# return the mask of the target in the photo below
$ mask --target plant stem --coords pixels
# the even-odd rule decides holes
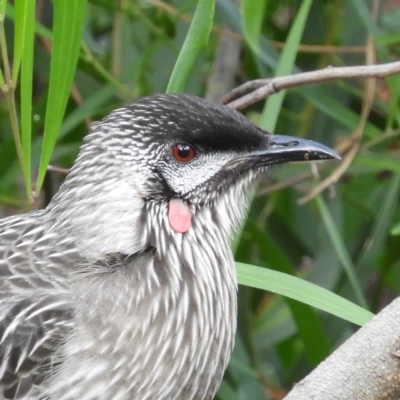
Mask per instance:
[[[8,54],[4,26],[4,15],[0,15],[0,51],[2,58],[4,70],[4,83],[1,87],[5,97],[10,118],[12,132],[16,148],[17,155],[21,170],[25,170],[22,146],[17,112],[15,100],[15,84],[12,80],[10,65],[8,58]],[[27,197],[29,204],[33,204],[32,192],[28,189],[29,185],[25,182]]]

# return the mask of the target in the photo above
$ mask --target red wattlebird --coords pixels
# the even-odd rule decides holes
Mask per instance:
[[[234,262],[229,244],[232,232],[240,221],[246,205],[246,192],[260,174],[275,164],[297,161],[338,158],[335,152],[324,146],[307,140],[268,134],[234,110],[193,96],[160,94],[144,98],[117,110],[92,127],[66,180],[46,209],[0,220],[0,399],[95,400],[212,399],[218,389],[232,350],[236,328],[237,286]]]

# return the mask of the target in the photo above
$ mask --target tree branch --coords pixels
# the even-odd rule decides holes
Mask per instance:
[[[340,79],[361,78],[383,78],[400,73],[400,61],[390,63],[364,66],[338,67],[328,67],[320,70],[295,74],[268,79],[260,79],[248,82],[232,90],[222,101],[222,103],[239,110],[266,98],[269,96],[282,90],[308,84],[324,82]]]
[[[335,400],[359,399],[366,400],[399,400],[400,394],[400,297],[394,301],[363,327],[304,379],[294,387],[292,391],[286,396],[284,400],[310,400],[314,399]]]

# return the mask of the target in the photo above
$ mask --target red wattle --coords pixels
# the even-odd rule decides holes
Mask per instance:
[[[192,220],[192,214],[189,206],[180,199],[173,199],[169,201],[168,219],[171,227],[175,232],[180,233],[186,233],[190,229]]]

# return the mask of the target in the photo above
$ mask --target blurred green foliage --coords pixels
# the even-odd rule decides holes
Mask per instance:
[[[398,58],[400,53],[399,25],[400,2],[359,1],[243,0],[241,4],[233,0],[173,0],[88,0],[70,0],[68,13],[62,0],[37,0],[35,20],[32,12],[24,14],[25,6],[32,6],[33,0],[0,1],[0,16],[4,11],[6,18],[0,24],[0,43],[2,58],[0,83],[0,217],[45,206],[63,179],[63,174],[48,171],[40,195],[33,206],[28,200],[30,182],[41,184],[42,176],[38,174],[40,164],[45,172],[50,154],[52,166],[70,167],[91,121],[100,119],[114,108],[145,95],[170,89],[208,97],[211,74],[224,56],[228,58],[235,85],[254,79],[333,66],[366,64],[376,49],[376,62],[388,62]],[[236,261],[301,277],[376,313],[400,292],[399,207],[400,181],[400,76],[394,76],[386,80],[377,81],[373,98],[366,96],[365,82],[350,80],[296,88],[249,107],[243,112],[256,123],[280,133],[312,138],[338,149],[345,159],[354,151],[355,158],[336,181],[321,195],[300,206],[297,201],[337,169],[340,163],[330,162],[315,166],[296,164],[273,169],[261,183],[255,195],[243,230],[235,243]],[[278,399],[357,329],[353,324],[294,300],[247,286],[240,286],[237,342],[231,362],[218,395],[218,399]],[[272,288],[296,298],[325,310],[338,308],[336,315],[361,323],[369,317],[354,307],[349,318],[341,300],[292,280],[271,283],[276,276],[238,263],[240,280],[257,288]],[[224,37],[240,47],[240,58],[216,51]],[[19,161],[14,141],[21,141]],[[362,109],[370,110],[364,119]],[[69,83],[74,73],[73,88]]]

